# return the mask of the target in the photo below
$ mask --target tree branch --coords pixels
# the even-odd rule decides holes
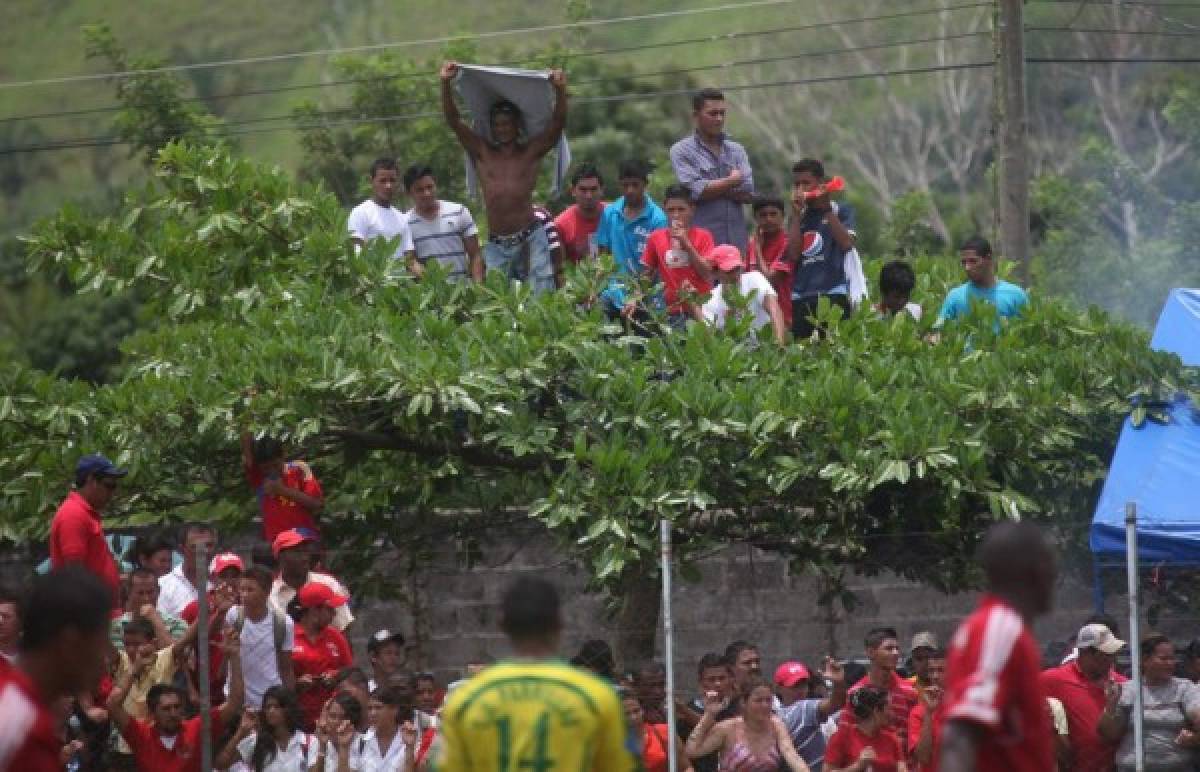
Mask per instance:
[[[369,449],[398,451],[431,456],[455,456],[475,466],[503,468],[522,471],[536,471],[545,469],[552,472],[560,470],[562,465],[555,460],[531,456],[519,457],[505,455],[480,447],[475,447],[432,441],[422,441],[384,431],[373,432],[348,429],[332,429],[331,434],[359,444]]]

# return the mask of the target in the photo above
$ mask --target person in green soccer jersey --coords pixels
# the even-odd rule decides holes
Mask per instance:
[[[510,640],[516,658],[491,666],[454,691],[442,709],[439,739],[433,752],[431,768],[439,772],[547,772],[562,770],[592,770],[596,772],[625,772],[637,769],[639,758],[629,736],[622,706],[612,686],[590,673],[554,659],[559,644],[562,625],[559,595],[553,586],[540,578],[521,578],[510,587],[502,600],[501,627]]]

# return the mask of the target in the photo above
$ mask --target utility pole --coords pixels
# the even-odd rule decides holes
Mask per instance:
[[[998,151],[997,200],[1000,256],[1017,261],[1017,275],[1022,284],[1029,285],[1030,264],[1028,129],[1023,14],[1023,0],[996,0],[994,11],[995,85],[994,108],[994,124]]]

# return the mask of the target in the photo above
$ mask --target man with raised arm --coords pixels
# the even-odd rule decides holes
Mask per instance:
[[[447,122],[470,157],[480,180],[490,236],[483,249],[487,270],[503,272],[508,278],[529,281],[536,293],[555,289],[554,267],[546,234],[534,214],[533,195],[541,160],[558,142],[566,122],[567,112],[566,75],[560,70],[551,71],[549,78],[555,92],[555,105],[548,124],[540,134],[532,137],[523,136],[523,115],[513,102],[503,100],[493,103],[489,110],[490,139],[476,133],[463,121],[453,94],[453,82],[461,71],[457,62],[449,61],[440,68],[442,106]]]

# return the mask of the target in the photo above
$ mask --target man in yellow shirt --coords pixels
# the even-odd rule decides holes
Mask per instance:
[[[559,646],[562,626],[559,595],[553,586],[540,578],[521,578],[510,587],[502,600],[501,627],[510,639],[516,658],[488,668],[454,691],[442,709],[439,739],[431,768],[437,772],[553,772],[564,770],[623,772],[636,770],[638,756],[628,733],[622,707],[612,686],[592,674],[553,659]]]

